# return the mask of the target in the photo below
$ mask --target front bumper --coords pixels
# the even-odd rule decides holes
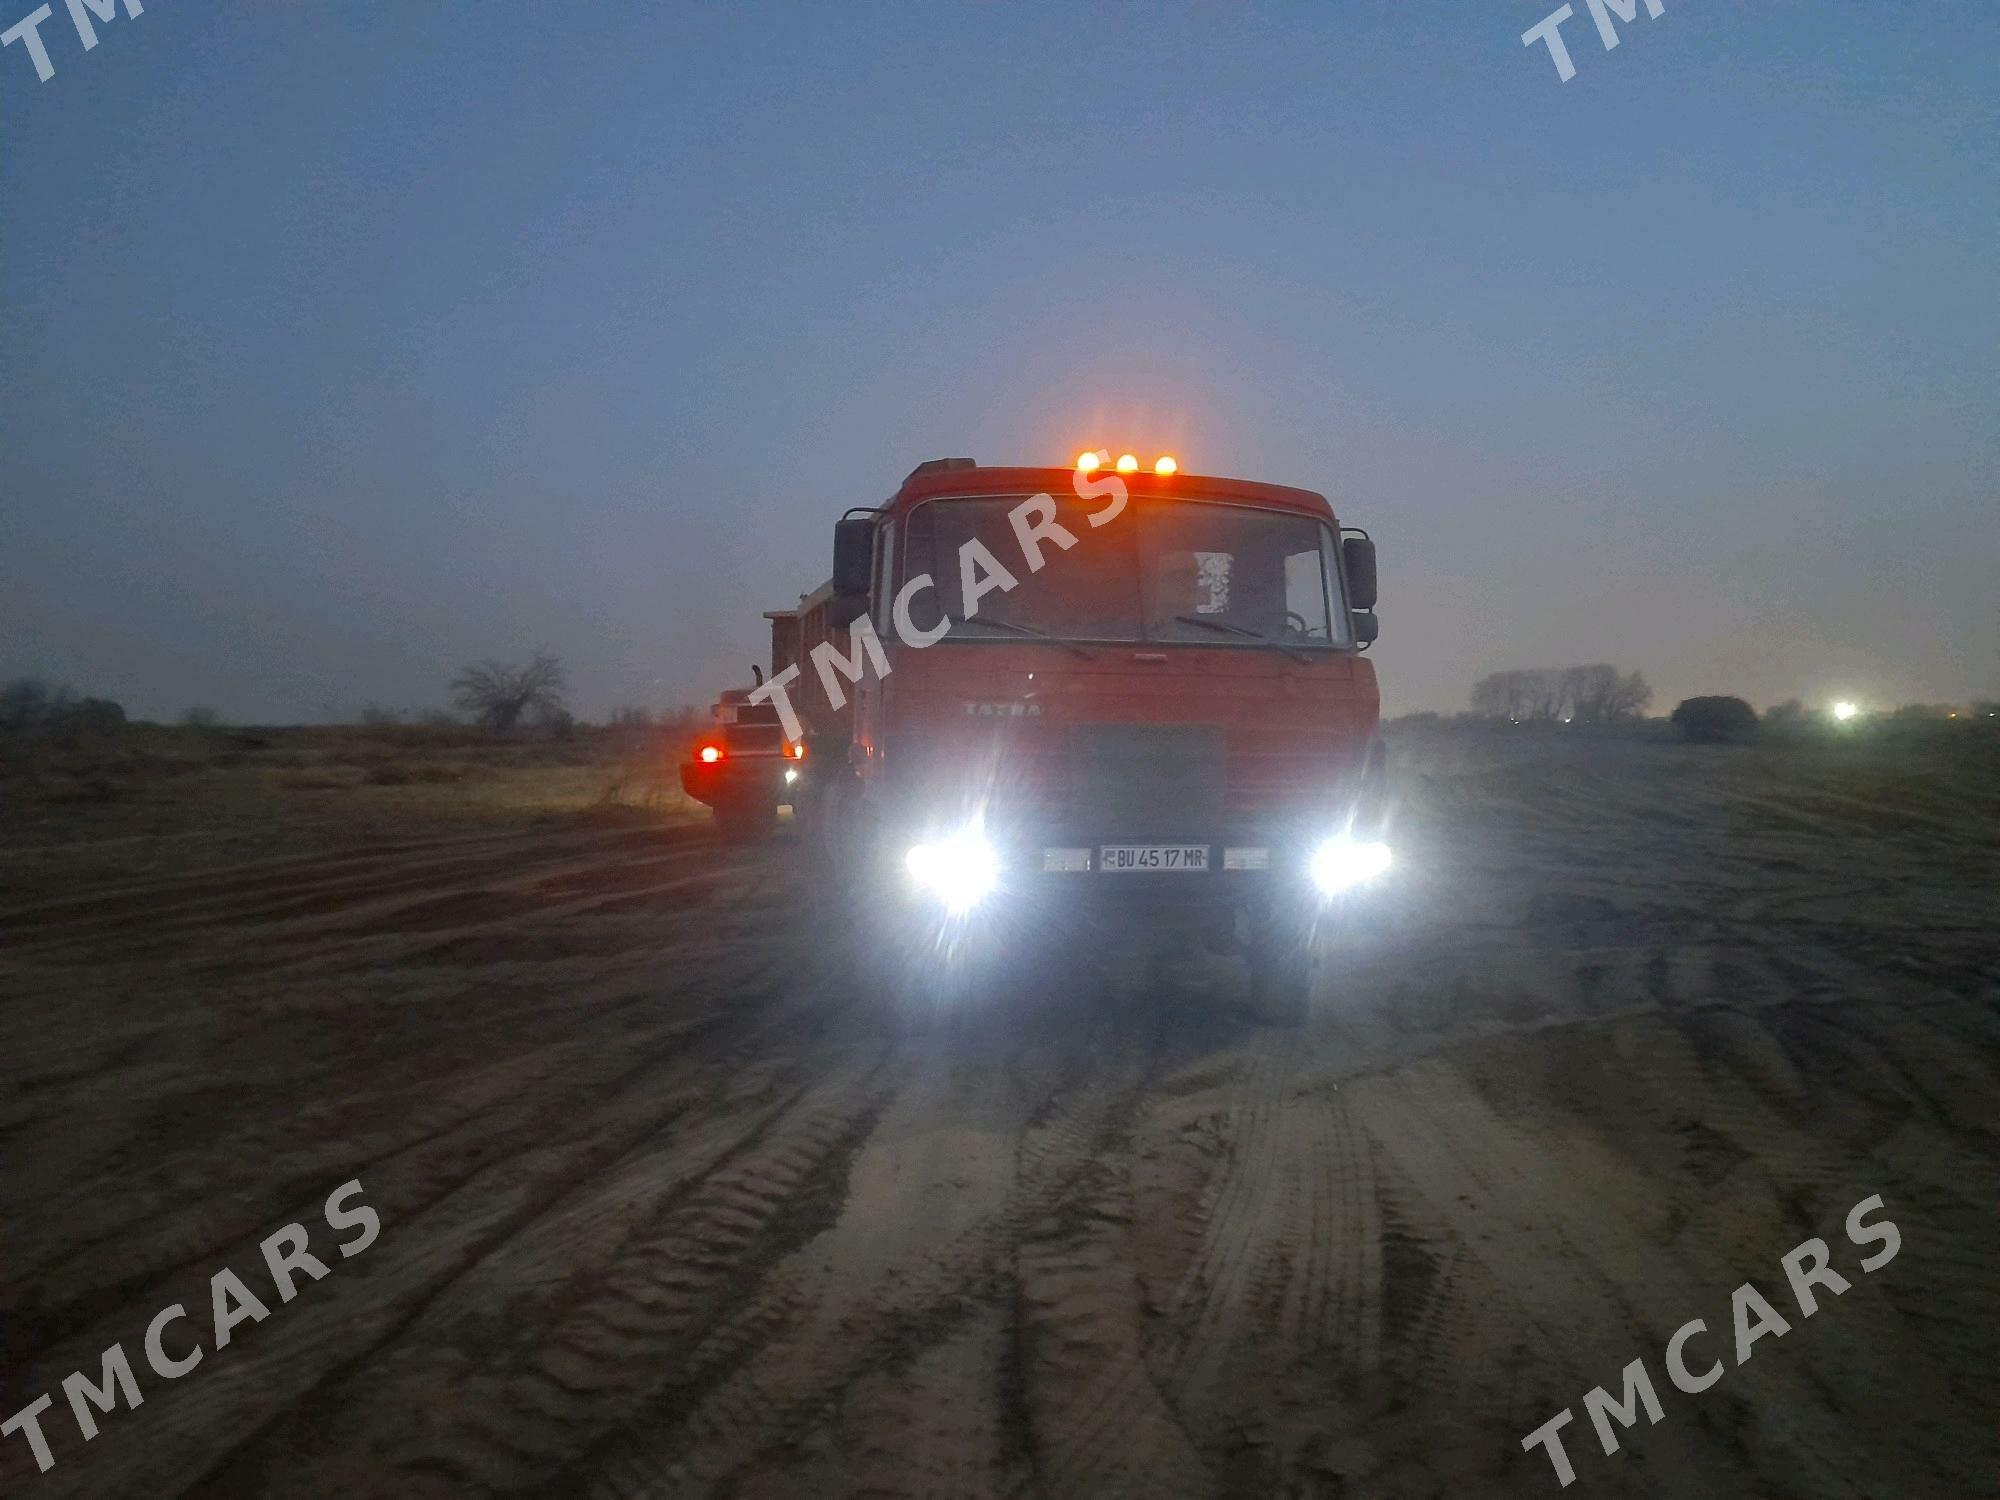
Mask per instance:
[[[1125,834],[1084,839],[1069,831],[981,835],[994,857],[989,889],[974,904],[1018,911],[1084,909],[1118,912],[1214,910],[1219,907],[1311,906],[1362,892],[1380,883],[1378,878],[1356,878],[1345,890],[1329,891],[1315,871],[1315,857],[1328,842],[1344,839],[1341,829],[1301,836],[1297,830],[1236,830],[1180,839]],[[904,867],[910,848],[939,838],[937,831],[907,831],[884,840],[882,869],[911,900],[925,897],[924,883]],[[1133,865],[1130,850],[1158,851],[1156,866]]]
[[[712,764],[686,759],[679,766],[682,789],[691,798],[712,807],[721,802],[750,802],[767,801],[773,806],[790,805],[796,792],[797,778],[787,783],[786,772],[798,770],[797,763],[778,756],[756,756],[734,755]]]

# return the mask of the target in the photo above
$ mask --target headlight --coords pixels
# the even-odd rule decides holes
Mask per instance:
[[[980,902],[993,889],[998,877],[999,859],[989,844],[977,833],[968,832],[940,842],[918,844],[907,852],[905,864],[916,885],[939,898],[952,913],[964,913]]]
[[[1380,876],[1390,867],[1391,855],[1388,845],[1377,842],[1357,842],[1345,837],[1338,837],[1322,843],[1312,856],[1308,870],[1322,895],[1331,896],[1339,894]]]

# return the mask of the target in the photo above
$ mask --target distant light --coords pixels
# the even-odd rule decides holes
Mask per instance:
[[[1138,460],[1135,455],[1129,453],[1119,456],[1115,466],[1118,472],[1126,474],[1136,472],[1139,466]]]
[[[1085,452],[1079,455],[1076,465],[1078,472],[1088,474],[1093,472],[1102,466],[1103,460],[1102,456],[1094,450]]]
[[[789,768],[784,771],[784,782],[789,785],[795,783],[798,779],[798,770]]]
[[[1161,476],[1169,476],[1177,472],[1178,466],[1177,461],[1171,456],[1162,456],[1155,463],[1155,473]]]
[[[1858,712],[1857,705],[1849,701],[1842,701],[1834,704],[1832,710],[1834,718],[1838,721],[1845,722],[1854,719]]]

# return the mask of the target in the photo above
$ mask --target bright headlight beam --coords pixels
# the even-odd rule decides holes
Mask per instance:
[[[1320,845],[1311,858],[1309,871],[1316,886],[1323,895],[1334,896],[1374,879],[1387,871],[1391,864],[1391,852],[1386,844],[1378,842],[1358,842],[1343,837],[1330,839]]]
[[[998,857],[992,849],[978,834],[966,833],[941,842],[917,844],[906,852],[905,867],[916,885],[935,896],[954,914],[963,914],[982,901],[998,881]]]

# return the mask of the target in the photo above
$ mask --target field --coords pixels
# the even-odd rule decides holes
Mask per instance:
[[[1241,1012],[1236,967],[1194,955],[1148,964],[1117,940],[1052,948],[966,1012],[913,1032],[856,989],[829,893],[808,889],[790,843],[725,851],[643,741],[497,746],[418,731],[132,732],[113,747],[0,762],[0,1268],[0,1416],[48,1392],[53,1468],[39,1476],[21,1435],[0,1439],[0,1491],[34,1497],[323,1495],[1400,1497],[1559,1494],[1550,1459],[1521,1441],[1566,1406],[1576,1495],[1958,1497],[1991,1493],[2000,1467],[2000,761],[1991,744],[1693,748],[1645,740],[1437,731],[1396,740],[1398,872],[1365,918],[1331,935],[1307,1026],[1262,1027]],[[85,1444],[61,1385],[117,1343],[131,1356],[143,1404],[103,1415]],[[1643,1357],[1663,1410],[1602,1451],[1582,1398]],[[258,1242],[298,1221],[328,1272],[280,1303]],[[1850,1287],[1801,1318],[1780,1257],[1814,1236]],[[376,1241],[341,1259],[320,1205],[353,1178],[381,1220]],[[270,1305],[215,1347],[210,1280],[227,1267]],[[1851,1207],[1878,1193],[1901,1248],[1870,1272],[1845,1226]],[[1790,1325],[1734,1355],[1730,1294],[1749,1282]],[[174,1302],[189,1309],[166,1343],[204,1361],[169,1383],[143,1360],[148,1322]],[[1699,1395],[1673,1388],[1663,1351],[1697,1317],[1689,1365],[1723,1372]]]

